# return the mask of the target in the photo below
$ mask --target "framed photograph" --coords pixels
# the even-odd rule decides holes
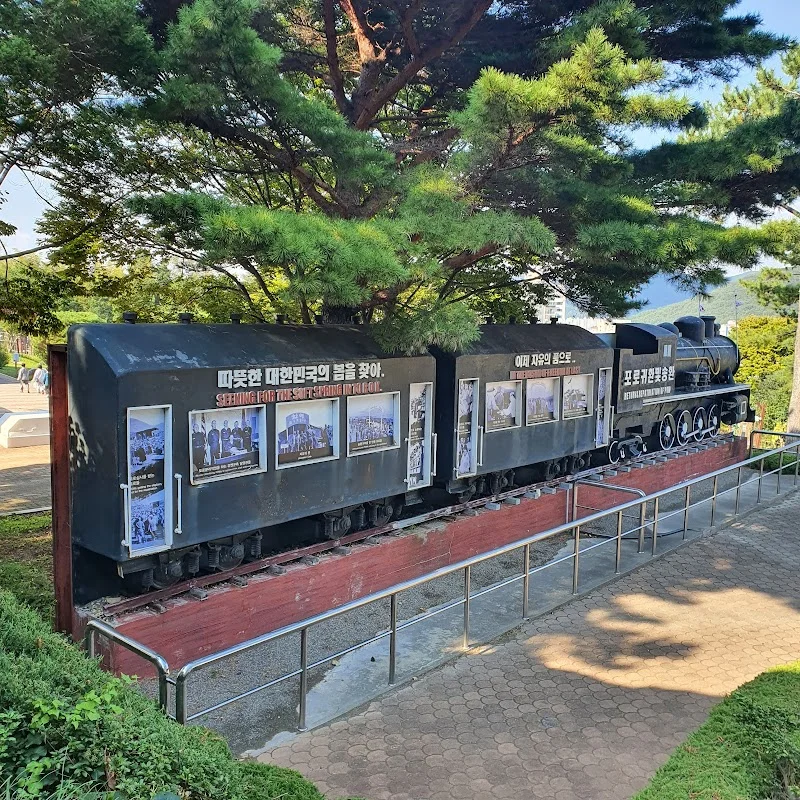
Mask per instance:
[[[431,437],[432,417],[433,383],[416,383],[410,385],[407,484],[409,489],[429,486],[431,481],[432,453],[432,442]]]
[[[596,430],[596,444],[599,446],[605,446],[610,443],[611,423],[611,394],[612,368],[600,368],[599,373]]]
[[[522,381],[488,382],[485,387],[485,429],[487,433],[521,426],[521,416],[520,411],[521,407]]]
[[[127,467],[129,492],[126,513],[126,536],[131,556],[167,549],[171,546],[173,534],[172,492],[171,488],[172,472],[172,406],[159,406],[127,408]]]
[[[400,444],[398,432],[400,419],[400,392],[350,397],[347,401],[348,430],[347,435],[347,456],[351,456],[391,449],[399,448]]]
[[[324,399],[318,400],[283,403],[276,404],[276,459],[277,469],[281,469],[335,459],[339,457],[339,399]]]
[[[192,411],[189,413],[190,479],[192,484],[199,484],[257,473],[266,471],[266,407],[262,405]]]
[[[479,403],[479,378],[459,380],[456,436],[455,473],[456,477],[468,477],[477,474],[477,447]]]
[[[560,400],[560,378],[543,378],[541,379],[530,379],[526,381],[526,425],[532,425],[559,420]]]
[[[562,414],[563,420],[590,415],[593,411],[593,375],[583,374],[584,375],[567,376],[563,378],[562,401]]]

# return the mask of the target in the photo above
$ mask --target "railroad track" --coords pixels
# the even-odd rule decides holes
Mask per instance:
[[[586,470],[572,475],[518,487],[490,496],[431,510],[422,514],[400,519],[383,526],[351,533],[334,540],[321,542],[276,554],[225,570],[195,577],[146,594],[105,604],[102,613],[108,617],[149,607],[159,611],[161,602],[186,594],[202,595],[202,591],[212,586],[243,581],[249,576],[327,553],[379,537],[397,535],[403,531],[434,520],[457,516],[465,511],[477,509],[512,498],[556,491],[566,484],[611,472],[630,471],[633,467],[662,459],[680,457],[712,442],[719,443],[733,440],[731,433],[664,451],[646,453],[621,465],[605,465]]]

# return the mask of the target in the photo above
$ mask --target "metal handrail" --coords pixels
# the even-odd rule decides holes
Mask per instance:
[[[92,619],[87,623],[84,637],[85,645],[89,658],[93,659],[97,657],[96,650],[96,634],[101,635],[134,653],[150,663],[155,667],[158,673],[159,697],[159,705],[166,713],[168,704],[168,683],[170,683],[170,669],[167,660],[161,655],[145,645],[127,636],[108,624],[96,619]]]
[[[390,638],[389,668],[389,685],[396,681],[397,632],[408,625],[439,613],[440,609],[428,612],[410,623],[398,624],[397,599],[399,594],[434,580],[461,572],[464,576],[464,598],[450,602],[448,608],[464,606],[463,647],[469,648],[470,600],[478,596],[470,591],[472,567],[520,549],[524,550],[523,593],[523,619],[528,617],[528,587],[531,573],[545,567],[530,570],[530,548],[533,544],[569,532],[575,537],[577,545],[572,554],[558,561],[574,559],[573,592],[578,592],[579,538],[579,527],[598,522],[613,514],[617,514],[617,535],[615,539],[619,549],[622,536],[622,519],[625,511],[638,508],[642,516],[648,502],[654,501],[654,515],[651,523],[653,536],[652,555],[656,552],[660,500],[676,491],[685,490],[684,524],[683,537],[686,537],[692,486],[713,479],[713,496],[699,501],[696,505],[710,499],[712,503],[712,528],[715,514],[719,477],[738,469],[736,516],[738,512],[742,470],[754,464],[760,464],[757,504],[761,502],[761,489],[764,476],[764,460],[769,456],[781,454],[793,449],[797,457],[796,463],[800,463],[800,440],[746,460],[682,482],[676,485],[599,512],[574,520],[484,553],[370,594],[316,615],[195,660],[183,666],[174,678],[175,687],[176,719],[183,724],[234,702],[236,697],[189,715],[186,681],[194,671],[257,646],[294,634],[300,633],[300,668],[264,685],[248,691],[244,697],[299,674],[301,679],[298,730],[306,730],[308,662],[308,633],[312,627],[388,597],[391,602],[390,630],[367,641]],[[354,649],[349,648],[314,664],[318,666]],[[640,527],[640,541],[645,526],[643,521]],[[669,512],[665,518],[681,512]],[[629,487],[622,487],[621,491],[630,491]],[[514,581],[503,581],[502,586]],[[588,482],[594,486],[603,484]],[[778,471],[783,471],[782,462]]]

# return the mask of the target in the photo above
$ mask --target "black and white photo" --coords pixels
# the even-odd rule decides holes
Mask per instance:
[[[265,406],[240,406],[231,408],[193,411],[189,414],[190,433],[191,481],[194,484],[263,471],[266,467],[265,455],[261,447],[265,431]]]
[[[526,424],[530,425],[558,420],[559,408],[559,392],[560,382],[559,378],[527,379],[526,386]]]
[[[562,402],[562,415],[564,419],[585,416],[592,413],[592,397],[593,375],[576,375],[563,377]]]
[[[281,403],[276,406],[276,453],[277,467],[282,468],[338,457],[338,417],[339,401],[326,399],[288,403]]]
[[[499,382],[487,383],[485,389],[486,411],[486,419],[485,426],[486,432],[491,432],[516,427],[520,424],[520,405],[521,381],[505,381]]]
[[[166,464],[169,454],[169,407],[128,408],[127,432],[128,436],[128,478],[129,496],[128,519],[128,537],[131,553],[164,547],[169,544],[168,531],[167,497],[165,479],[170,474]]]
[[[457,427],[456,442],[456,469],[458,477],[473,475],[477,468],[476,447],[478,404],[478,379],[461,379],[459,383]]]
[[[431,439],[430,432],[431,418],[432,384],[428,383],[410,384],[409,409],[408,468],[408,488],[430,485],[430,453]]]
[[[349,397],[347,402],[348,430],[347,434],[348,455],[355,455],[398,447],[399,443],[398,433],[399,423],[399,393],[386,393],[382,394]]]

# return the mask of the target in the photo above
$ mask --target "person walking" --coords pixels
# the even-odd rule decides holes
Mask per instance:
[[[23,362],[18,372],[17,379],[21,387],[20,391],[24,392],[27,387],[28,394],[30,391],[30,378],[28,370],[25,363]]]
[[[32,380],[37,393],[41,394],[43,390],[42,380],[43,372],[42,366],[40,363],[36,368],[34,372]]]

